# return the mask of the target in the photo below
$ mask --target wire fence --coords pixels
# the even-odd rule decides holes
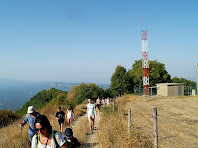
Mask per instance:
[[[197,87],[194,87],[186,85],[185,87],[184,85],[184,95],[187,96],[194,95],[192,93],[193,91],[191,90],[195,90],[195,94],[197,94]]]
[[[144,95],[143,94],[143,87],[141,86],[134,86],[134,94],[140,96]],[[149,87],[149,96],[153,96],[157,95],[157,86],[152,86],[154,87]]]
[[[197,93],[197,87],[190,86],[186,85],[185,87],[184,85],[184,95],[187,96],[194,95],[192,93],[194,89],[195,93],[196,95]],[[134,94],[140,96],[144,95],[143,94],[143,86],[134,86]],[[154,87],[149,87],[149,96],[153,96],[157,95],[157,86],[152,86]]]

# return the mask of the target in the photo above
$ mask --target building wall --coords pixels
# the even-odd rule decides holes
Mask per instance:
[[[178,85],[178,95],[180,96],[184,96],[184,85],[180,85],[179,87]]]
[[[157,92],[157,96],[167,96],[167,91],[168,93],[167,86],[163,85],[165,86],[158,86],[157,84],[157,89],[158,87]]]
[[[183,84],[177,83],[179,84],[174,83],[174,84],[169,83],[166,83],[162,84],[157,84],[157,89],[158,87],[157,91],[157,95],[160,96],[183,96],[184,94],[184,88]]]
[[[167,96],[177,96],[178,94],[178,86],[168,86],[168,91]]]

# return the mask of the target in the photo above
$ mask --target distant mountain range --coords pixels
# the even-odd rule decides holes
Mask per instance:
[[[48,82],[30,81],[26,81],[10,79],[0,78],[0,110],[4,109],[11,110],[9,109],[15,110],[21,108],[23,104],[27,101],[29,101],[30,98],[35,95],[42,90],[48,90],[52,88],[55,88],[64,91],[69,91],[71,90],[73,86],[81,84],[79,83],[75,83],[57,82]],[[109,87],[109,85],[107,84],[95,84],[104,89],[110,88]]]

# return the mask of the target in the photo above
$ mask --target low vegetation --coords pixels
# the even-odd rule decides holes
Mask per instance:
[[[81,118],[80,117],[79,122],[77,122],[73,128],[74,136],[74,138],[75,136],[82,145],[85,141],[85,138],[89,130],[89,128],[88,124],[89,126],[87,118]]]
[[[35,108],[40,109],[46,106],[52,99],[57,101],[56,105],[58,102],[63,103],[63,102],[67,96],[67,92],[65,91],[63,91],[53,88],[49,90],[44,90],[38,93],[34,96],[31,99],[30,97],[30,101],[28,101],[23,105],[21,109],[17,110],[17,113],[19,113],[21,117],[22,116],[25,114],[26,114],[28,106],[29,106],[33,105]],[[65,102],[66,104],[68,103],[66,102]]]
[[[35,110],[47,116],[54,130],[60,131],[59,130],[58,122],[55,116],[56,111],[57,113],[57,106],[60,106],[65,113],[69,105],[73,106],[76,120],[79,116],[85,114],[86,110],[86,105],[87,101],[85,99],[80,102],[83,104],[76,104],[76,98],[70,99],[66,98],[68,93],[60,90],[54,89],[47,90],[49,91],[44,90],[40,92],[23,105],[23,107],[17,111],[17,113],[11,112],[13,111],[8,111],[4,110],[0,111],[0,120],[1,124],[0,133],[0,145],[4,148],[17,147],[15,148],[22,147],[22,139],[23,141],[23,145],[24,147],[28,147],[28,140],[29,142],[28,133],[28,125],[25,125],[23,129],[22,130],[19,126],[20,122],[22,122],[24,117],[27,112],[27,110],[28,106],[33,105],[35,108]],[[78,129],[80,128],[74,128],[74,136],[75,136],[79,137],[79,141],[82,142],[84,138],[87,133],[87,128],[83,128],[87,125],[87,120],[82,120],[77,126],[82,128]],[[67,127],[67,124],[65,120],[64,129]]]
[[[9,147],[17,148],[22,147],[22,138],[23,140],[23,147],[28,147],[28,140],[29,142],[28,133],[28,125],[25,125],[21,132],[21,128],[19,126],[20,122],[24,119],[22,118],[18,120],[7,126],[0,128],[0,143],[1,147],[6,148],[11,148]],[[54,130],[55,130],[59,131],[57,118],[55,118],[56,108],[58,104],[54,104],[55,102],[54,100],[49,103],[43,108],[39,110],[40,109],[36,109],[42,114],[45,114],[48,118]],[[85,124],[88,125],[87,122],[87,120],[81,120],[77,127],[75,127],[73,128],[74,132],[74,136],[78,137],[80,142],[81,142],[85,141],[83,139],[87,133],[87,130]],[[74,109],[75,113],[75,118],[77,118],[86,112],[86,105],[84,104],[79,104],[81,105],[77,105]],[[65,120],[64,129],[67,127],[67,124]],[[61,106],[63,107],[63,111],[65,111],[66,106]]]
[[[138,147],[152,147],[152,143],[150,141],[146,141],[136,129],[132,127],[130,133],[128,131],[128,122],[126,112],[124,109],[124,105],[127,101],[130,98],[126,97],[121,97],[123,98],[119,98],[115,101],[117,102],[113,113],[113,106],[103,107],[101,111],[102,111],[102,114],[100,122],[100,130],[97,135],[99,143],[99,147],[119,148]]]
[[[4,126],[6,126],[16,120],[20,118],[19,115],[11,110],[10,111],[4,110],[0,110],[0,128]]]

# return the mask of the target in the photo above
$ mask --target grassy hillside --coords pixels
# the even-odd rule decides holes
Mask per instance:
[[[39,93],[34,97],[32,97],[30,101],[24,105],[20,112],[21,114],[22,115],[27,112],[27,108],[26,105],[32,105],[37,107],[39,107],[35,109],[41,113],[41,114],[45,114],[48,118],[54,130],[55,130],[59,131],[58,122],[56,118],[55,119],[55,114],[57,111],[57,106],[61,106],[63,111],[65,112],[71,102],[67,101],[65,97],[66,93],[58,90],[53,89],[48,91],[43,91]],[[8,148],[12,147],[14,148],[18,148],[22,147],[22,140],[23,138],[23,145],[24,147],[28,147],[28,139],[29,141],[28,134],[28,125],[25,125],[22,131],[22,138],[21,137],[21,129],[19,126],[20,122],[22,122],[24,116],[21,118],[13,122],[7,126],[0,128],[0,146],[4,148]],[[75,118],[79,118],[78,117],[86,112],[86,105],[84,104],[88,103],[85,100],[85,102],[81,104],[76,106],[74,109],[75,114]],[[85,137],[86,131],[78,128],[73,129],[76,136],[77,134],[81,142],[83,142],[83,138]],[[82,120],[78,127],[83,127],[84,130],[85,124],[87,125],[87,121]],[[46,95],[47,96],[52,99],[48,99],[45,103],[43,100],[47,99]],[[43,105],[39,102],[36,102],[36,100],[42,100],[41,102],[43,101]],[[64,129],[65,129],[67,125],[66,121],[65,120]]]
[[[30,101],[28,101],[23,105],[21,109],[20,109],[15,112],[19,113],[20,116],[22,116],[27,113],[27,110],[28,106],[34,106],[34,108],[39,109],[40,109],[46,106],[49,102],[53,100],[57,105],[59,104],[63,104],[68,105],[69,103],[66,98],[67,98],[67,92],[65,91],[63,91],[53,88],[49,90],[44,90],[38,93],[34,96],[30,98]]]

